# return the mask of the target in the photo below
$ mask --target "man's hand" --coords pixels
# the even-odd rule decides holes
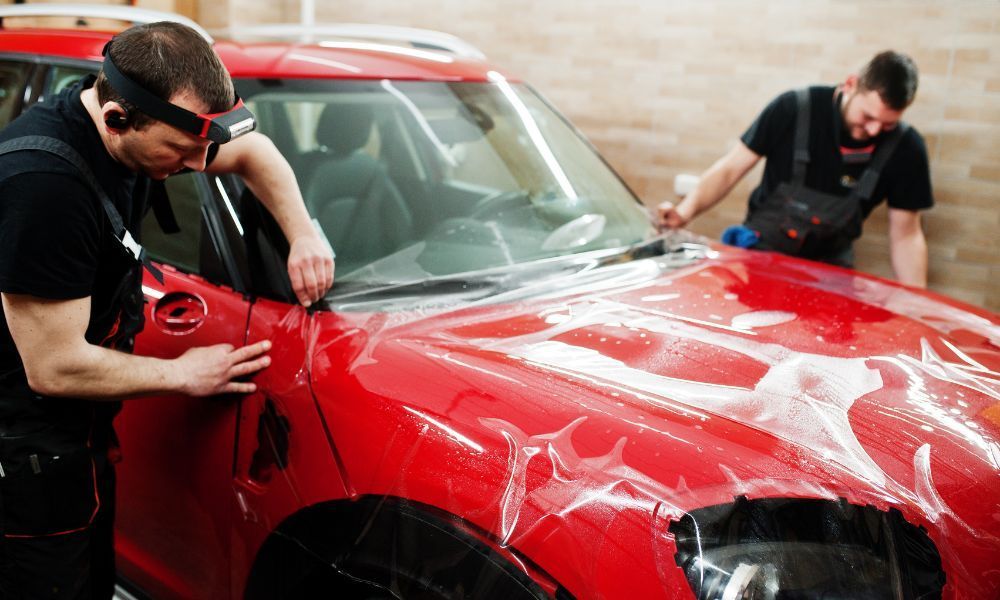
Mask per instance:
[[[256,390],[256,384],[236,380],[259,371],[270,364],[270,358],[264,354],[272,347],[268,340],[237,349],[229,344],[192,348],[176,359],[164,359],[133,355],[90,344],[85,337],[91,313],[91,298],[56,300],[2,293],[4,316],[23,362],[29,386],[38,394],[57,397],[83,398],[97,400],[118,400],[148,395],[181,394],[200,396],[230,393],[251,393]]]
[[[252,132],[220,147],[216,158],[206,170],[211,173],[232,173],[241,176],[251,191],[267,207],[289,242],[290,249],[287,267],[293,289],[299,302],[307,307],[323,297],[332,285],[334,268],[333,256],[325,242],[317,236],[301,195],[294,172],[269,138],[257,132]]]
[[[656,224],[660,229],[677,229],[685,226],[701,214],[718,204],[760,159],[761,155],[757,154],[740,141],[725,155],[716,161],[699,179],[698,183],[676,207],[671,202],[664,202],[657,207]]]
[[[233,393],[246,394],[256,391],[256,385],[251,382],[234,381],[235,379],[258,372],[270,364],[270,357],[263,354],[271,348],[271,343],[267,340],[236,349],[231,344],[220,344],[212,346],[191,348],[175,360],[174,366],[183,381],[182,390],[184,394],[192,396],[208,396]]]
[[[656,225],[661,231],[667,229],[678,229],[684,227],[691,219],[685,215],[671,202],[665,201],[656,207]]]
[[[322,298],[332,285],[334,277],[334,259],[327,245],[319,238],[315,236],[299,236],[291,243],[287,267],[292,286],[298,300],[303,306],[307,307]]]

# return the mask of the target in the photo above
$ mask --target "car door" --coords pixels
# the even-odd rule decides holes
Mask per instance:
[[[116,545],[121,576],[155,598],[223,598],[229,596],[229,520],[234,507],[232,484],[238,398],[226,397],[194,398],[170,394],[128,400],[116,423],[124,458],[117,468],[119,476]],[[216,178],[199,173],[170,178],[167,188],[181,231],[172,235],[164,232],[152,211],[143,223],[142,242],[156,262],[163,264],[164,282],[160,283],[147,274],[142,285],[146,301],[146,326],[135,342],[137,354],[172,359],[192,347],[223,343],[243,345],[250,303],[240,290],[240,271],[233,268],[233,256],[224,232],[235,223],[229,212],[216,210],[223,189]]]

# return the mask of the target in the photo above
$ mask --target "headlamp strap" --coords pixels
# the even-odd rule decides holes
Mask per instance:
[[[234,108],[222,113],[206,114],[196,114],[158,97],[122,73],[112,59],[110,52],[112,40],[105,45],[102,53],[105,57],[103,64],[103,72],[111,86],[123,97],[144,113],[155,119],[162,121],[178,129],[220,144],[225,143],[255,129],[256,125],[253,115],[244,105],[239,96],[234,94]]]

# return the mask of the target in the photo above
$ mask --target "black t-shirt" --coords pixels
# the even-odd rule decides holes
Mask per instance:
[[[845,197],[868,164],[849,164],[842,160],[840,147],[861,148],[870,145],[872,141],[860,142],[853,140],[843,126],[843,120],[835,99],[835,88],[831,86],[810,87],[810,161],[805,180],[806,188]],[[762,112],[740,139],[750,150],[767,158],[761,183],[750,195],[748,214],[756,209],[766,197],[782,183],[792,180],[793,151],[797,108],[795,90],[779,95]],[[933,204],[926,145],[916,129],[909,127],[886,165],[870,199],[862,205],[865,217],[886,198],[891,208],[918,210],[930,208]],[[879,143],[881,135],[873,141]]]
[[[117,310],[111,295],[135,263],[114,236],[111,225],[97,197],[65,161],[42,151],[23,151],[0,156],[0,291],[49,299],[71,299],[91,296],[91,318],[86,337],[90,343],[99,344],[111,330]],[[82,90],[93,84],[93,76],[30,109],[0,132],[0,142],[30,135],[42,135],[57,138],[69,144],[86,160],[97,179],[122,216],[127,229],[137,237],[151,181],[128,170],[107,153],[94,124],[79,98]],[[95,405],[113,408],[113,404],[39,397],[28,388],[21,361],[5,319],[0,317],[0,429],[32,423],[54,423],[72,427],[86,424]]]

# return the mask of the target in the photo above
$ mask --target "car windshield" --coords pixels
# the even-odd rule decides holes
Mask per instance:
[[[631,246],[655,235],[648,214],[627,187],[573,128],[526,85],[510,83],[498,76],[487,82],[251,80],[238,81],[239,92],[258,117],[259,129],[273,140],[295,170],[307,207],[336,251],[337,279],[333,294],[440,278],[476,280],[478,274],[525,263]]]

